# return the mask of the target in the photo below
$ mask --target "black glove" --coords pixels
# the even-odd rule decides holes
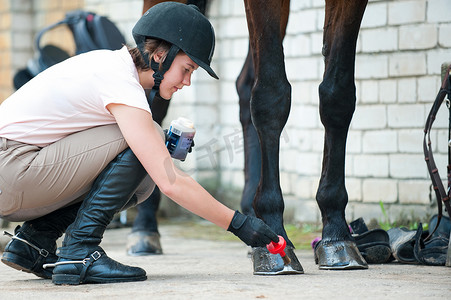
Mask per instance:
[[[277,242],[279,241],[279,237],[272,230],[269,226],[265,224],[262,220],[252,216],[247,216],[242,214],[238,211],[236,211],[229,226],[227,230],[233,233],[245,243],[249,246],[256,247],[264,247],[272,241]]]

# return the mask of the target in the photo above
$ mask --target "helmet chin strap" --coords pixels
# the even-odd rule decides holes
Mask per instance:
[[[159,93],[159,88],[162,80],[163,80],[165,72],[169,69],[172,63],[180,49],[180,48],[174,45],[172,45],[168,52],[168,53],[162,64],[160,70],[160,64],[158,63],[152,58],[150,64],[151,69],[154,71],[153,77],[154,79],[154,85],[152,88],[148,98],[148,102],[150,107],[152,106],[152,103],[155,96],[158,91]]]

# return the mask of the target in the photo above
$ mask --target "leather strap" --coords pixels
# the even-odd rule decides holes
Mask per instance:
[[[448,215],[451,217],[450,195],[451,181],[451,152],[448,146],[448,167],[447,165],[448,188],[446,191],[441,180],[433,155],[430,136],[430,133],[438,111],[447,94],[448,96],[448,100],[447,105],[451,115],[451,108],[449,104],[449,100],[451,97],[451,84],[450,79],[451,65],[449,65],[446,71],[442,85],[438,93],[427,118],[424,130],[423,148],[425,159],[437,200],[438,210],[438,217],[436,226],[434,229],[425,240],[429,239],[438,227],[442,216],[442,201],[448,211]],[[451,123],[449,128],[451,131]],[[450,136],[448,138],[449,141]]]

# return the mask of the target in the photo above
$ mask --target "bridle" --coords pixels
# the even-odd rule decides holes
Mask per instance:
[[[451,108],[451,78],[450,74],[451,70],[451,65],[449,65],[446,70],[442,84],[426,120],[424,131],[423,147],[425,159],[432,183],[432,185],[436,195],[438,208],[438,217],[436,226],[426,239],[429,239],[438,227],[442,216],[442,201],[445,206],[449,216],[451,217],[451,207],[450,203],[451,185]],[[432,150],[430,135],[433,123],[434,122],[439,109],[444,100],[449,110],[450,115],[448,133],[448,159],[447,172],[448,186],[446,191],[441,180],[434,158]],[[446,95],[447,99],[445,100]]]

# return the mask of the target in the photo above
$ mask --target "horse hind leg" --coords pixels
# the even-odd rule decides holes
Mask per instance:
[[[251,91],[254,84],[255,77],[252,56],[249,49],[244,65],[236,81],[236,87],[239,98],[240,116],[240,122],[242,126],[245,162],[244,170],[245,180],[241,201],[241,209],[244,214],[255,216],[255,213],[253,207],[253,202],[256,190],[260,180],[261,168],[261,152],[257,132],[252,122],[251,117],[250,105]]]

